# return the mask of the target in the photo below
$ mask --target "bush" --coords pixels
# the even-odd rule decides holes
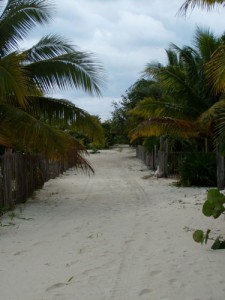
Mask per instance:
[[[180,177],[180,181],[178,183],[179,185],[184,186],[203,186],[212,187],[217,185],[217,174],[216,161],[216,157],[214,153],[189,153],[185,158],[180,168],[180,172],[179,173]]]
[[[225,207],[224,208],[225,201],[225,197],[217,188],[215,189],[210,189],[207,194],[207,198],[202,208],[202,212],[205,216],[209,217],[213,217],[215,219],[219,218],[222,215],[224,215]],[[205,241],[205,245],[206,244],[209,238],[209,234],[211,231],[209,228],[205,234],[202,230],[198,229],[193,234],[193,238],[195,242],[203,244]],[[225,241],[223,238],[221,241],[221,236],[219,236],[215,239],[214,240],[213,238],[214,242],[211,248],[211,249],[215,250],[220,249],[225,249]]]

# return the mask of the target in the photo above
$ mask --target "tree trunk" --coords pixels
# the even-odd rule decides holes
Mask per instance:
[[[219,150],[217,145],[216,157],[217,165],[217,187],[219,190],[223,190],[225,185],[224,182],[224,156],[219,153]]]
[[[167,139],[165,140],[163,140],[163,137],[160,137],[160,142],[159,159],[159,163],[158,168],[156,172],[157,172],[157,177],[167,177],[168,175],[168,170],[167,166],[168,162],[168,143]]]

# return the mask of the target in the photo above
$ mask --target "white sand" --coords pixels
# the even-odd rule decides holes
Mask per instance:
[[[174,181],[170,179],[145,178],[151,173],[135,156],[135,151],[130,148],[116,149],[105,150],[98,154],[92,154],[89,158],[96,171],[96,175],[90,177],[74,170],[67,171],[64,175],[46,183],[43,189],[39,191],[24,205],[19,205],[15,211],[16,216],[11,220],[6,215],[2,220],[2,225],[11,225],[0,228],[0,300],[134,300],[141,299],[156,300],[160,299],[175,300],[225,300],[225,250],[211,251],[212,240],[206,245],[199,245],[192,240],[193,230],[198,229],[224,230],[224,219],[213,220],[202,215],[201,206],[206,195],[206,188],[176,188],[170,184]]]

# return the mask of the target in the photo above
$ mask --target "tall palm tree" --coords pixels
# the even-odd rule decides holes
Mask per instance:
[[[148,129],[159,128],[156,130],[166,133],[172,130],[178,131],[185,136],[189,135],[193,128],[193,121],[196,121],[200,115],[218,101],[218,97],[211,95],[210,92],[212,87],[206,82],[205,67],[205,63],[209,61],[212,53],[216,50],[223,41],[215,36],[207,30],[203,30],[199,28],[196,31],[194,42],[194,48],[187,46],[181,48],[171,43],[170,48],[166,51],[168,59],[168,65],[164,66],[158,63],[149,63],[144,71],[145,75],[150,77],[161,84],[163,91],[162,97],[158,99],[152,98],[147,98],[138,104],[136,108],[131,113],[141,115],[147,119],[147,123],[152,124]],[[160,121],[162,117],[164,126],[157,126]],[[196,136],[196,131],[192,133]]]
[[[213,86],[208,80],[206,70],[206,65],[210,60],[213,53],[224,43],[224,39],[215,37],[212,33],[207,30],[203,30],[198,28],[195,35],[194,44],[194,48],[187,46],[180,48],[173,44],[167,52],[168,60],[168,65],[164,67],[160,64],[149,64],[145,70],[145,74],[148,74],[160,83],[163,89],[163,95],[160,99],[148,98],[138,104],[136,108],[130,113],[140,116],[145,117],[145,121],[140,124],[131,134],[133,139],[143,136],[159,135],[173,135],[185,138],[193,137],[213,139],[216,119],[216,112],[219,107],[224,107],[224,100],[222,94],[212,94]]]
[[[47,23],[51,18],[52,7],[47,0],[8,0],[0,18],[0,112],[1,116],[0,123],[0,144],[7,146],[19,147],[29,151],[44,152],[55,157],[67,154],[75,149],[77,157],[82,160],[79,154],[85,148],[67,133],[70,126],[82,130],[91,136],[99,139],[103,139],[103,132],[98,122],[85,111],[80,109],[69,101],[47,97],[46,93],[59,89],[74,88],[80,88],[92,95],[101,95],[101,91],[104,81],[104,71],[102,66],[90,53],[79,51],[62,37],[53,34],[44,37],[35,45],[25,51],[19,51],[19,42],[25,38],[35,25]]]

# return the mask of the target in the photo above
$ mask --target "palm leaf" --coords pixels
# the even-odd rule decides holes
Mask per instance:
[[[17,53],[18,52],[14,52],[0,59],[0,87],[1,85],[0,94],[0,102],[6,102],[4,103],[10,102],[13,95],[14,101],[16,98],[16,102],[23,107],[25,107],[27,103],[26,96],[28,92],[28,81],[25,70],[21,66],[21,62],[22,56]]]
[[[196,137],[197,133],[196,128],[196,124],[183,120],[175,119],[167,117],[162,117],[160,118],[154,118],[147,120],[143,122],[138,126],[130,132],[131,142],[133,142],[138,139],[142,137],[158,136],[167,135],[178,136],[184,138]]]
[[[213,54],[211,60],[207,63],[206,68],[206,75],[210,84],[212,84],[213,91],[217,94],[225,91],[225,68],[224,70],[225,62],[225,46],[221,45]]]
[[[214,130],[215,139],[216,143],[221,143],[221,141],[224,145],[225,139],[225,95],[223,95],[219,98],[221,99],[211,107],[206,113],[201,116],[201,120],[200,120],[206,127],[207,123],[210,124],[212,124],[212,122],[215,126],[215,132]]]
[[[205,61],[203,62],[208,62],[211,58],[211,56],[214,52],[221,44],[221,39],[216,37],[215,34],[208,29],[203,29],[199,27],[197,27],[194,37],[194,41],[193,44],[194,44],[196,49],[198,49],[198,50],[201,55],[201,58]]]
[[[224,4],[225,1],[223,0],[186,0],[179,10],[178,13],[178,14],[182,15],[186,15],[186,13],[189,8],[193,10],[196,6],[200,8],[209,10],[213,9],[216,5]]]
[[[100,63],[97,62],[92,59],[91,54],[85,53],[86,52],[75,51],[75,52],[62,55],[49,59],[36,62],[30,64],[25,67],[28,72],[33,75],[33,79],[37,86],[43,91],[48,93],[57,88],[59,89],[74,88],[82,88],[86,92],[93,94],[101,95],[101,91],[100,89],[104,84],[104,73],[103,68]]]
[[[65,133],[52,127],[40,120],[36,119],[29,114],[19,109],[4,104],[0,104],[1,117],[0,126],[1,130],[11,143],[29,151],[36,152],[48,153],[52,157],[66,156],[67,151],[70,147],[71,143],[75,143],[72,138],[72,137]],[[84,150],[83,146],[77,142],[77,150]]]
[[[131,115],[135,115],[146,119],[148,118],[157,117],[171,117],[182,118],[190,120],[193,120],[196,113],[195,108],[188,106],[184,103],[182,101],[178,102],[179,98],[174,101],[174,99],[169,96],[165,96],[157,100],[153,98],[146,98],[142,101],[139,102],[134,109],[129,112]]]
[[[173,44],[171,44],[170,48],[167,52],[169,64],[165,67],[158,63],[148,64],[144,71],[149,77],[152,76],[156,81],[160,82],[160,84],[165,93],[170,95],[176,101],[177,99],[178,105],[182,98],[182,103],[186,103],[186,106],[193,108],[192,113],[196,115],[205,108],[205,100],[206,96],[202,97],[201,92],[202,92],[199,88],[199,81],[202,77],[199,61],[200,60],[196,51],[189,47],[180,48]]]
[[[72,53],[75,51],[74,47],[71,45],[69,43],[66,39],[60,36],[55,34],[51,34],[43,37],[41,39],[38,43],[34,45],[29,49],[25,51],[23,51],[23,55],[27,56],[26,57],[26,64],[29,63],[38,62],[42,60],[45,60],[53,58],[63,54]]]
[[[50,124],[61,128],[80,131],[84,134],[88,136],[90,139],[100,143],[104,142],[104,132],[100,122],[94,117],[84,110],[78,107],[70,101],[62,99],[58,99],[47,97],[29,97],[28,103],[30,104],[27,111],[33,115],[38,119],[43,119]]]
[[[14,50],[18,48],[18,42],[24,39],[33,27],[38,24],[42,24],[46,23],[50,20],[51,16],[50,11],[52,11],[52,6],[48,0],[8,0],[6,6],[1,15],[0,20],[0,50],[1,56],[3,56]]]

